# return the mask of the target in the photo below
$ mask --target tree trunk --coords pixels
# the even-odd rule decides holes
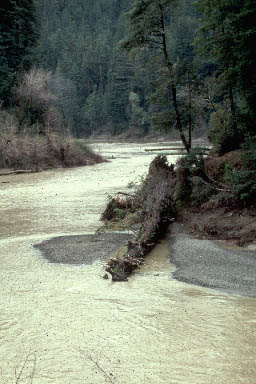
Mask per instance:
[[[163,7],[159,1],[159,6],[161,17],[161,23],[162,33],[161,31],[163,50],[164,56],[169,72],[171,80],[171,87],[172,91],[173,103],[175,111],[176,119],[176,126],[179,132],[180,136],[180,137],[185,148],[188,153],[190,152],[191,146],[190,140],[188,141],[185,136],[182,124],[181,118],[178,107],[177,96],[177,91],[176,84],[174,79],[173,66],[172,62],[170,61],[167,49],[166,33],[165,29],[164,14]]]
[[[134,242],[129,242],[127,251],[122,257],[110,259],[106,267],[106,271],[112,275],[112,281],[127,281],[128,276],[138,267],[143,264],[144,259],[157,243],[164,235],[169,224],[175,216],[175,205],[172,198],[175,181],[174,165],[168,165],[167,160],[165,156],[157,156],[151,164],[148,175],[143,185],[142,193],[144,206],[143,221],[141,228]]]
[[[233,91],[231,87],[229,87],[229,97],[231,110],[232,118],[232,127],[235,132],[237,132],[237,124],[236,115],[236,111],[233,95]]]

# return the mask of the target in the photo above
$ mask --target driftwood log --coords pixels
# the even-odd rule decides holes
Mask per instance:
[[[0,176],[5,176],[15,174],[24,174],[33,173],[36,171],[30,170],[12,170],[14,171],[9,171],[2,173],[0,173]]]
[[[175,205],[173,201],[173,192],[175,184],[175,174],[173,165],[169,165],[165,156],[157,156],[151,163],[148,174],[143,184],[141,193],[143,197],[143,215],[144,219],[139,232],[134,241],[128,243],[128,251],[121,257],[110,259],[105,268],[106,272],[110,273],[113,281],[127,281],[129,275],[138,267],[143,264],[144,259],[147,255],[164,235],[169,224],[175,216]]]
[[[146,152],[150,152],[167,151],[186,151],[186,148],[185,148],[181,146],[180,147],[176,147],[154,148],[145,149]],[[198,146],[202,151],[207,152],[211,150],[211,148],[209,147],[200,147]],[[196,148],[198,147],[194,147],[192,148]]]

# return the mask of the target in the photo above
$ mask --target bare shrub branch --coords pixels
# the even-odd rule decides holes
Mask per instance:
[[[47,129],[56,130],[60,124],[60,116],[55,107],[56,97],[52,92],[49,87],[52,76],[51,72],[40,69],[32,68],[29,72],[25,73],[23,79],[17,88],[16,93],[16,98],[17,102],[16,111],[19,122],[19,130],[23,129],[27,125],[39,124],[41,125],[40,129],[46,131]]]

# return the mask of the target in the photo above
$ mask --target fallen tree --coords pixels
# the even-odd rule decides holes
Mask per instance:
[[[109,260],[105,268],[106,272],[110,273],[113,281],[127,281],[129,275],[138,267],[143,264],[144,260],[147,255],[164,235],[169,224],[176,215],[175,206],[173,199],[173,195],[175,183],[175,174],[173,165],[169,165],[165,156],[157,156],[152,162],[147,176],[140,191],[140,203],[142,207],[142,212],[143,218],[140,230],[134,241],[128,243],[128,248],[126,253],[122,256],[117,258],[113,258]]]

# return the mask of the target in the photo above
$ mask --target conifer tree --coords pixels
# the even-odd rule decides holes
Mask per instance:
[[[125,49],[129,51],[146,47],[159,49],[163,57],[166,69],[168,70],[172,97],[172,101],[175,112],[176,126],[179,132],[180,137],[187,152],[189,152],[191,147],[191,131],[189,131],[188,137],[186,137],[178,102],[175,64],[172,60],[168,51],[167,23],[171,7],[175,6],[176,0],[135,0],[134,5],[129,14],[130,27],[131,31],[130,35],[123,41],[122,46]]]
[[[31,48],[34,46],[37,39],[37,32],[35,15],[34,0],[21,0],[17,1],[13,0],[2,0],[0,6],[0,99],[4,101],[7,105],[11,99],[10,92],[16,81],[19,73],[28,68],[31,63]]]
[[[202,14],[201,23],[197,40],[200,53],[215,63],[217,80],[229,99],[233,117],[233,122],[236,121],[237,109],[240,108],[240,114],[246,116],[246,130],[254,129],[256,116],[255,99],[256,101],[256,73],[255,69],[256,65],[256,5],[254,1],[250,0],[197,0],[196,4],[199,10]],[[233,130],[237,129],[237,125],[233,123]],[[241,134],[236,136],[241,139]]]

